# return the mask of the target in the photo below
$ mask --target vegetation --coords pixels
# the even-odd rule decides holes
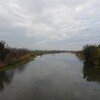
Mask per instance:
[[[52,50],[49,51],[45,50],[46,51],[42,50],[36,50],[32,51],[34,50],[30,50],[23,48],[18,48],[20,49],[14,48],[12,48],[7,45],[6,42],[2,41],[0,41],[0,69],[3,68],[8,67],[6,66],[16,65],[16,64],[24,62],[36,57],[40,55],[47,54],[55,53],[59,53],[66,52],[66,51]]]
[[[26,60],[30,59],[33,55],[31,54],[33,53],[28,50],[23,48],[24,49],[20,49],[12,48],[7,46],[6,42],[2,41],[0,41],[0,68],[2,68],[6,66],[12,65],[23,61]]]
[[[88,45],[84,46],[84,47],[82,51],[83,56],[85,61],[84,60],[84,64],[88,66],[89,67],[93,67],[100,66],[100,45]]]
[[[84,60],[84,66],[87,66],[87,68],[100,68],[100,45],[87,45],[85,46],[84,46],[82,51],[78,51],[74,53],[81,59]]]
[[[95,81],[99,83],[100,83],[100,70],[96,68],[89,68],[86,66],[84,66],[83,69],[83,78],[87,80],[88,81]]]
[[[0,43],[0,61],[3,61],[5,57],[6,53],[5,43],[6,42],[2,41]]]

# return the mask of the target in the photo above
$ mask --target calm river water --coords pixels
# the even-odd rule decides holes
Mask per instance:
[[[89,71],[83,67],[83,63],[73,54],[66,53],[62,53],[60,54],[52,54],[44,55],[40,57],[37,57],[35,60],[23,65],[18,67],[18,68],[0,72],[0,100],[100,100],[100,73],[98,72]]]

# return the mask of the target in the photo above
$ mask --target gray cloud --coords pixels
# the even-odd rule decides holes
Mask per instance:
[[[100,35],[100,1],[98,0],[49,0],[8,0],[0,0],[0,39],[3,40],[7,41],[11,46],[18,47],[23,47],[35,49],[53,49],[51,48],[58,49],[81,49],[83,45],[84,45],[88,43],[100,43],[100,39],[99,41]]]

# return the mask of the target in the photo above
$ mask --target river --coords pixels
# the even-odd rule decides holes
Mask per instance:
[[[100,73],[96,74],[91,71],[90,70],[88,74],[88,70],[84,69],[84,65],[83,64],[74,54],[66,53],[61,53],[59,54],[48,54],[41,56],[39,56],[32,61],[26,64],[24,64],[20,66],[17,68],[4,71],[0,72],[0,100],[100,100]]]

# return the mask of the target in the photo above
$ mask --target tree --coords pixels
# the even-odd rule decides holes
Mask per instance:
[[[97,45],[86,45],[85,47],[84,45],[83,52],[84,60],[85,60],[84,64],[89,67],[98,66],[100,66],[100,45],[96,46]]]
[[[0,61],[3,61],[5,57],[6,53],[5,55],[5,43],[7,42],[1,41],[0,42]]]
[[[97,50],[97,46],[93,45],[87,45],[83,48],[83,52],[85,63],[86,64],[90,66],[94,66],[95,64],[96,54]]]

